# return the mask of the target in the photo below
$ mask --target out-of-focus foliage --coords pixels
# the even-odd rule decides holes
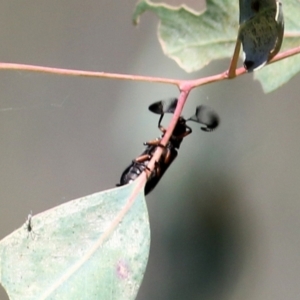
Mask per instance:
[[[26,299],[135,299],[144,274],[148,258],[150,242],[150,234],[148,217],[143,188],[133,202],[128,200],[136,185],[135,183],[74,200],[32,217],[31,222],[32,231],[28,232],[28,222],[23,226],[5,238],[0,243],[0,280],[11,300]]]
[[[239,1],[221,0],[207,0],[207,10],[199,14],[185,6],[175,8],[163,3],[157,4],[147,0],[142,0],[137,5],[133,17],[134,22],[138,23],[140,15],[147,11],[152,11],[159,17],[160,21],[158,29],[158,37],[165,54],[175,60],[181,68],[188,72],[196,71],[202,68],[214,59],[231,58],[238,33]],[[267,67],[266,70],[261,70],[255,74],[255,78],[260,80],[266,93],[274,90],[286,82],[300,70],[300,56],[295,56]],[[285,34],[282,49],[287,50],[300,44],[300,26],[298,21],[300,16],[300,2],[296,0],[285,1],[282,5],[285,23]]]

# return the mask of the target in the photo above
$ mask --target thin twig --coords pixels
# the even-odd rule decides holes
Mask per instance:
[[[278,61],[288,58],[300,53],[300,46],[293,48],[280,53],[275,56],[268,64],[271,64]]]
[[[147,76],[133,75],[113,73],[99,72],[88,71],[68,69],[56,68],[32,65],[21,64],[11,63],[0,63],[0,70],[13,70],[35,72],[54,74],[59,75],[84,77],[103,78],[126,80],[139,81],[157,83],[170,84],[178,86],[182,90],[187,90],[189,85],[191,89],[203,85],[231,78],[228,74],[229,70],[219,74],[207,77],[200,78],[195,80],[185,80],[166,78],[155,77]],[[300,46],[287,50],[276,55],[268,64],[270,64],[295,55],[300,53]],[[236,69],[236,77],[245,74],[246,71],[243,67]]]
[[[36,72],[47,73],[59,75],[72,76],[118,79],[125,80],[142,81],[146,82],[170,84],[178,86],[181,92],[179,98],[177,106],[168,128],[161,142],[164,146],[167,144],[171,136],[179,118],[189,93],[192,89],[204,85],[228,79],[232,79],[234,72],[232,68],[222,73],[215,75],[193,80],[182,80],[166,78],[153,77],[147,76],[131,75],[114,73],[96,72],[79,70],[56,68],[22,64],[10,63],[0,63],[0,70],[12,70]],[[300,53],[300,46],[285,51],[276,55],[268,64],[276,62]],[[149,170],[153,170],[155,165],[155,161],[159,161],[161,155],[163,150],[162,147],[158,147],[148,166]],[[235,70],[235,78],[248,72],[242,67]],[[146,181],[146,176],[144,176],[142,181]]]
[[[234,53],[232,57],[228,72],[228,78],[234,78],[236,75],[236,69],[239,57],[240,50],[241,46],[241,42],[239,38],[237,38],[236,44],[235,46]]]
[[[10,70],[27,71],[34,72],[47,73],[59,75],[72,76],[86,77],[101,78],[118,79],[123,80],[142,81],[147,82],[158,83],[171,84],[179,86],[181,80],[172,79],[156,77],[146,76],[133,75],[113,73],[99,72],[88,71],[58,68],[48,67],[33,65],[20,64],[12,63],[0,63],[0,70]]]

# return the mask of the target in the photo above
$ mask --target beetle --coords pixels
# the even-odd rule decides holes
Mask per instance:
[[[219,118],[217,114],[207,106],[201,105],[197,107],[194,115],[188,119],[186,119],[182,116],[180,116],[175,126],[174,130],[170,139],[166,146],[161,145],[161,141],[165,134],[166,130],[161,124],[163,118],[165,113],[174,113],[178,100],[177,98],[172,98],[165,101],[159,101],[154,103],[149,106],[149,110],[154,113],[160,114],[160,118],[158,122],[158,127],[162,133],[162,135],[154,140],[143,143],[146,147],[144,151],[135,159],[132,162],[123,172],[120,179],[120,183],[116,185],[121,186],[129,183],[137,179],[142,172],[146,171],[148,176],[147,182],[145,186],[145,195],[149,194],[156,186],[166,171],[178,155],[178,150],[180,147],[181,143],[186,136],[192,133],[192,129],[185,122],[192,121],[205,125],[201,130],[208,132],[213,131],[219,124]],[[162,146],[163,150],[160,160],[156,162],[154,169],[151,173],[147,166],[157,148]]]

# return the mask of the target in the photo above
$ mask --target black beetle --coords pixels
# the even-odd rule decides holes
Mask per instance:
[[[161,124],[163,118],[165,113],[174,113],[176,108],[178,99],[172,98],[166,101],[159,101],[154,103],[149,106],[149,110],[154,113],[161,115],[158,124],[158,128],[161,130],[162,134],[159,138],[143,143],[146,147],[144,151],[135,159],[132,162],[124,171],[121,176],[120,183],[116,186],[121,186],[129,183],[135,180],[143,171],[150,172],[147,166],[158,146],[159,147],[163,147],[163,151],[159,160],[155,165],[154,170],[149,174],[147,182],[145,186],[145,195],[149,194],[155,187],[162,177],[165,172],[177,156],[183,138],[190,134],[193,130],[185,124],[188,121],[192,121],[203,124],[202,130],[208,132],[213,131],[219,124],[219,118],[217,114],[207,106],[201,105],[197,107],[194,115],[188,119],[180,116],[177,122],[171,137],[166,146],[161,145],[161,141],[164,136],[166,129]]]

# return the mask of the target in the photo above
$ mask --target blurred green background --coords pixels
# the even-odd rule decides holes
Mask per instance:
[[[300,126],[299,75],[275,92],[265,95],[259,83],[253,80],[251,74],[233,80],[205,86],[192,92],[183,114],[188,118],[198,104],[207,104],[220,114],[221,124],[217,131],[209,134],[201,131],[198,124],[191,124],[194,132],[183,141],[178,157],[155,190],[147,197],[152,235],[150,257],[144,280],[137,299],[150,300],[180,299],[265,300],[299,299],[300,290],[300,238],[299,197],[300,153],[299,132]],[[158,137],[157,116],[147,111],[148,105],[157,100],[178,95],[177,88],[160,84],[68,77],[13,71],[0,71],[0,239],[22,225],[31,209],[35,214],[70,200],[112,187],[117,183],[123,170],[143,149],[142,141]],[[0,61],[57,67],[188,79],[212,75],[223,71],[228,67],[229,61],[216,61],[197,73],[187,74],[163,54],[156,37],[157,18],[149,13],[143,15],[140,26],[136,29],[131,23],[131,16],[136,0],[118,1],[107,0],[67,1],[28,1],[5,0],[0,3]],[[8,299],[4,292],[0,290],[0,300]]]

